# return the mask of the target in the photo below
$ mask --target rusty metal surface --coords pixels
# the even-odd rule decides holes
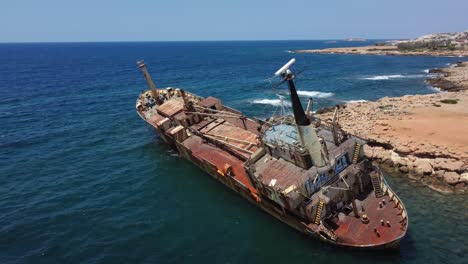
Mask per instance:
[[[156,113],[154,113],[149,117],[147,118],[148,122],[152,124],[153,126],[157,126],[159,122],[165,118],[165,117],[162,116]]]
[[[395,202],[391,201],[387,195],[378,199],[376,199],[372,191],[367,198],[361,201],[356,200],[357,207],[360,211],[363,206],[365,211],[361,214],[366,214],[370,220],[368,224],[363,224],[360,218],[356,218],[352,212],[348,215],[340,214],[338,223],[339,227],[334,232],[340,239],[340,243],[351,245],[376,245],[383,244],[398,239],[406,233],[406,224],[401,224],[402,217],[401,214],[403,209],[395,206]],[[387,204],[380,208],[379,204],[384,199]],[[390,228],[385,224],[388,220],[390,223]],[[380,220],[384,220],[384,226],[381,225]],[[373,231],[376,227],[377,232]]]
[[[255,164],[256,172],[260,177],[260,179],[264,185],[270,185],[273,179],[275,181],[274,188],[280,188],[284,190],[295,184],[296,186],[300,187],[304,184],[297,184],[304,182],[308,179],[315,177],[316,171],[314,170],[305,170],[289,162],[282,159],[273,159],[270,155],[266,155],[262,158]]]
[[[205,134],[210,132],[208,131],[210,131],[216,127],[224,123],[224,119],[219,119],[221,118],[215,119],[210,119],[206,121],[211,121],[204,126],[199,129],[199,132]]]
[[[251,182],[243,166],[243,162],[229,153],[221,149],[209,144],[205,143],[202,138],[194,135],[185,140],[182,144],[187,148],[191,150],[194,157],[200,160],[205,160],[214,165],[215,165],[218,170],[223,171],[227,164],[232,167],[233,177],[239,181],[243,184],[252,192],[257,193],[256,189]],[[227,175],[226,175],[226,177],[232,177]]]
[[[216,98],[210,96],[205,99],[204,99],[198,103],[200,105],[204,107],[209,108],[213,106],[218,103],[220,103],[220,100]]]
[[[226,122],[225,119],[207,117],[201,122],[190,127],[194,131],[200,132],[203,136],[226,146],[238,155],[242,156],[244,160],[248,159],[259,147],[259,143],[257,135],[248,130],[247,130],[229,122]]]
[[[243,148],[250,150],[251,152],[255,152],[258,148],[258,143],[257,136],[249,131],[238,127],[228,122],[224,122],[218,125],[209,130],[204,131],[205,134],[217,137],[221,139],[225,138],[228,141],[232,144],[237,146]]]
[[[198,123],[191,126],[191,130],[192,129],[199,131],[203,128],[215,120],[211,119],[203,119],[202,121]]]
[[[243,129],[245,129],[254,134],[258,135],[260,134],[258,129],[260,126],[260,125],[257,121],[247,118],[243,120],[242,120],[238,118],[225,118],[226,120],[227,121],[232,124]],[[244,126],[245,123],[245,128]]]
[[[179,120],[183,120],[188,117],[187,116],[185,113],[186,112],[181,111],[183,112],[180,112],[174,116],[174,119]]]
[[[182,111],[183,111],[184,107],[183,101],[175,99],[171,99],[163,103],[162,105],[158,106],[158,112],[167,117],[172,117],[176,114]]]

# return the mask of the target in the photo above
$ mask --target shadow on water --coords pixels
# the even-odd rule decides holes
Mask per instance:
[[[401,242],[400,245],[399,251],[402,259],[404,259],[407,261],[413,261],[416,259],[417,253],[416,255],[417,250],[416,246],[416,242],[413,238],[411,228],[411,226],[407,234]]]

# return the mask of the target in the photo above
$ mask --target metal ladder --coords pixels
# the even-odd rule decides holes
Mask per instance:
[[[383,196],[383,192],[381,188],[380,182],[380,178],[378,174],[373,174],[373,173],[370,175],[371,179],[371,180],[375,194],[376,198],[379,198]]]
[[[356,143],[354,153],[353,160],[353,164],[356,164],[359,158],[360,151],[362,146],[360,143]]]
[[[322,216],[322,211],[324,206],[324,202],[323,200],[319,200],[319,203],[317,208],[316,215],[314,220],[314,224],[318,225],[320,224],[321,214]]]

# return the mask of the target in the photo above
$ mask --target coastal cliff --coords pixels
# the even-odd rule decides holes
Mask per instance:
[[[393,168],[405,174],[410,178],[421,182],[438,191],[448,193],[464,193],[468,191],[468,63],[458,63],[456,67],[435,70],[441,75],[427,81],[435,85],[439,83],[444,84],[441,90],[454,91],[423,95],[409,95],[401,97],[385,97],[374,102],[364,102],[350,103],[340,106],[340,118],[339,123],[343,130],[361,137],[369,141],[364,150],[368,157],[381,163],[388,168]],[[326,120],[331,120],[333,114],[332,109],[316,111],[319,118]]]

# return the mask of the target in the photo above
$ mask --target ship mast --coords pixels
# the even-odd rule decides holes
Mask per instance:
[[[158,92],[153,82],[149,73],[146,68],[146,64],[142,61],[138,61],[137,64],[140,69],[141,69],[148,84],[151,90],[151,94],[157,101],[159,105],[159,99]]]
[[[300,144],[309,151],[309,153],[315,166],[322,167],[326,165],[325,160],[322,155],[322,146],[320,142],[315,128],[306,115],[302,106],[298,95],[296,89],[294,81],[295,74],[288,69],[295,61],[295,59],[292,59],[276,72],[274,76],[279,76],[288,83],[291,99],[294,116]]]

